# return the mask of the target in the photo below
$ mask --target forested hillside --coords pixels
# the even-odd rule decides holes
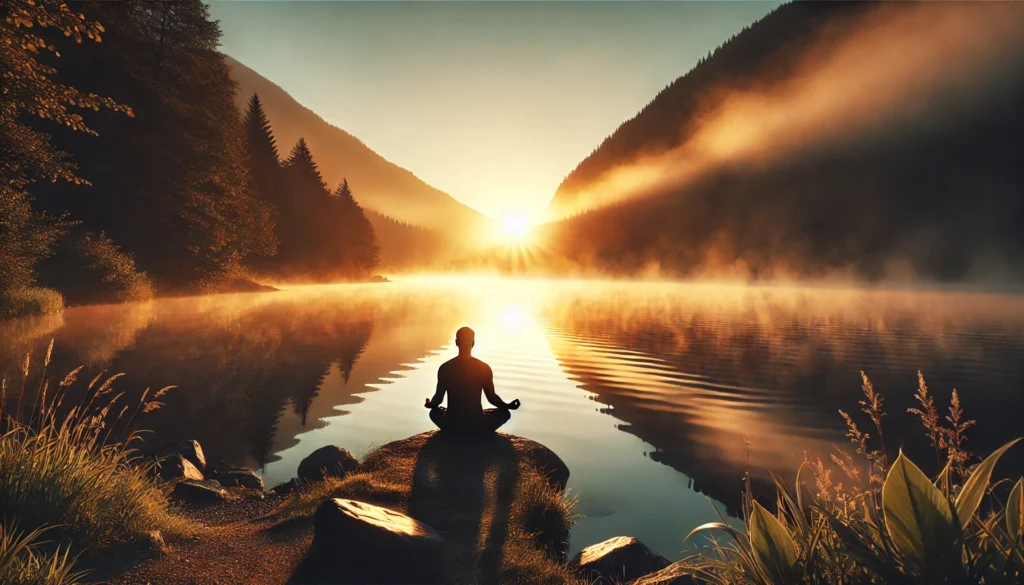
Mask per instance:
[[[283,165],[252,159],[253,133],[246,130],[236,104],[236,88],[223,55],[218,52],[220,30],[201,0],[66,4],[15,0],[0,5],[0,72],[5,85],[0,100],[0,316],[60,310],[62,293],[70,302],[106,302],[145,299],[157,294],[187,294],[251,288],[259,271],[309,280],[364,278],[376,267],[377,253],[372,229],[345,185],[332,195],[318,174],[311,151],[300,140]]]
[[[365,207],[410,224],[456,232],[470,230],[474,234],[491,220],[439,190],[426,184],[409,171],[386,160],[355,137],[328,122],[299,103],[281,88],[232,58],[227,57],[232,77],[240,86],[235,102],[242,109],[253,93],[260,95],[268,117],[272,120],[277,138],[283,144],[292,144],[302,136],[316,154],[324,179],[329,184],[338,184],[346,177],[357,191],[357,200]]]
[[[770,278],[824,277],[1024,280],[1022,263],[1024,203],[1024,43],[1019,33],[1024,11],[1013,3],[896,4],[794,2],[783,6],[734,37],[667,88],[632,119],[622,125],[568,175],[553,198],[549,212],[562,220],[543,229],[549,247],[579,265],[613,273]]]

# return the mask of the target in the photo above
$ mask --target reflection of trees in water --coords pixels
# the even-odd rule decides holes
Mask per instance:
[[[1014,395],[1024,378],[1024,338],[1020,335],[1024,299],[989,295],[883,292],[813,291],[781,293],[762,288],[734,288],[664,287],[659,295],[624,288],[619,294],[574,292],[572,296],[553,300],[546,307],[546,316],[557,332],[550,343],[564,368],[625,424],[620,428],[657,447],[651,458],[676,468],[694,479],[694,487],[730,504],[735,503],[746,460],[745,436],[752,441],[749,449],[752,471],[788,471],[800,462],[807,444],[826,448],[833,439],[842,442],[842,427],[836,409],[856,411],[860,388],[858,370],[865,369],[886,397],[891,450],[902,445],[912,451],[925,449],[919,426],[905,411],[911,405],[916,370],[923,370],[933,391],[944,401],[953,387],[960,388],[969,416],[980,420],[971,440],[976,451],[986,452],[1008,439],[1024,411],[1024,402]]]

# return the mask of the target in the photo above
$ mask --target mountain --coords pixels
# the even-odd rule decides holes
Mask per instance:
[[[662,91],[634,117],[621,125],[565,178],[552,199],[547,214],[556,220],[541,229],[548,248],[591,269],[619,274],[656,273],[661,275],[760,278],[842,277],[855,279],[1024,280],[1024,235],[1017,229],[1024,219],[1024,121],[1019,105],[1024,102],[1024,38],[1017,33],[1024,24],[1024,6],[996,3],[822,3],[799,1],[785,4],[735,36]]]
[[[264,106],[281,152],[286,152],[302,136],[308,143],[325,181],[332,187],[347,178],[356,199],[363,207],[380,212],[400,221],[440,230],[472,230],[491,224],[492,220],[419,179],[411,172],[383,158],[358,139],[341,129],[328,123],[315,113],[299,103],[280,87],[228,55],[226,60],[231,70],[231,76],[238,85],[235,102],[242,111],[253,93],[258,94]]]

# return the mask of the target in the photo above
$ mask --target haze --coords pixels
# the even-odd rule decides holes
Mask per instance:
[[[211,1],[211,15],[222,23],[222,50],[261,73],[325,119],[360,138],[377,152],[469,205],[495,218],[517,213],[538,219],[564,175],[622,122],[632,116],[659,91],[722,42],[773,9],[777,3],[758,2],[673,3],[669,2],[428,2],[241,2]]]

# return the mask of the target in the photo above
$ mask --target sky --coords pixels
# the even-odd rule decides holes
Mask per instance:
[[[689,71],[701,57],[778,5],[770,2],[587,2],[506,2],[258,1],[210,0],[211,13],[223,29],[222,50],[268,78],[327,121],[353,134],[381,155],[479,211],[500,219],[516,213],[539,219],[561,180],[623,122],[633,116],[671,81]]]

